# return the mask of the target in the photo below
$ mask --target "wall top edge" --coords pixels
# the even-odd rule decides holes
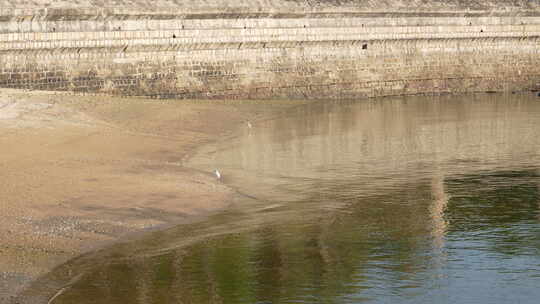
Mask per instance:
[[[268,10],[248,8],[235,8],[227,9],[211,7],[197,10],[193,9],[186,10],[177,8],[155,8],[151,10],[144,10],[128,8],[110,7],[98,8],[79,8],[75,9],[67,8],[60,9],[56,8],[28,9],[0,7],[0,21],[33,19],[57,21],[81,20],[116,19],[228,19],[251,18],[328,18],[351,17],[365,18],[388,17],[463,17],[467,18],[484,17],[519,17],[540,16],[540,9],[536,10],[468,10],[456,11],[434,10],[430,11],[398,10],[365,10],[341,9],[310,11],[300,10],[274,9]]]

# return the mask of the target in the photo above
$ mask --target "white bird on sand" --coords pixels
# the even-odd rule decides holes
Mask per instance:
[[[222,179],[221,178],[221,173],[217,170],[219,169],[215,169],[214,172],[215,175],[218,180]]]
[[[252,125],[250,121],[247,121],[247,126],[250,130],[252,127]]]

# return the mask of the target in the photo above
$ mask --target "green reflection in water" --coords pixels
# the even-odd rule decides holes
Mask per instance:
[[[460,271],[453,260],[467,251],[478,250],[501,256],[499,262],[526,254],[533,256],[534,263],[520,265],[538,274],[540,262],[539,240],[540,226],[538,222],[540,194],[538,188],[539,176],[531,171],[504,171],[465,176],[445,181],[445,187],[450,198],[444,214],[447,230],[442,237],[433,231],[432,205],[434,198],[431,181],[410,185],[392,193],[369,197],[350,203],[349,207],[329,214],[320,214],[308,220],[297,219],[291,222],[265,225],[259,229],[212,238],[188,247],[166,252],[158,256],[106,262],[94,268],[57,299],[55,303],[333,303],[370,301],[378,302],[386,296],[407,301],[417,299],[416,294],[439,289],[441,296],[446,289],[455,292],[451,277],[466,275],[468,271]],[[460,260],[471,270],[478,266]],[[498,266],[500,271],[506,271],[503,263]],[[529,278],[539,284],[540,278]]]

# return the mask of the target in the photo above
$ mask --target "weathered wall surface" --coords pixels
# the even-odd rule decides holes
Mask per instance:
[[[0,0],[0,79],[0,87],[98,92],[117,94],[189,98],[342,98],[427,93],[540,89],[540,12],[537,1],[502,0],[472,1],[348,1],[257,0],[245,5],[234,5],[236,1],[154,1],[152,7],[147,0],[115,1],[116,7],[106,7],[103,1],[57,1],[35,0],[38,5],[28,6],[26,1]]]

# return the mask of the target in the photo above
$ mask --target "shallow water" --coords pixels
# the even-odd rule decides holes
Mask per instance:
[[[540,295],[540,133],[540,100],[530,95],[470,95],[464,96],[390,98],[358,102],[327,102],[300,106],[277,118],[256,122],[221,142],[204,148],[192,161],[192,166],[209,171],[219,167],[224,182],[240,192],[230,210],[200,222],[150,234],[141,240],[117,245],[63,265],[41,280],[59,288],[53,303],[442,303],[536,303]]]

